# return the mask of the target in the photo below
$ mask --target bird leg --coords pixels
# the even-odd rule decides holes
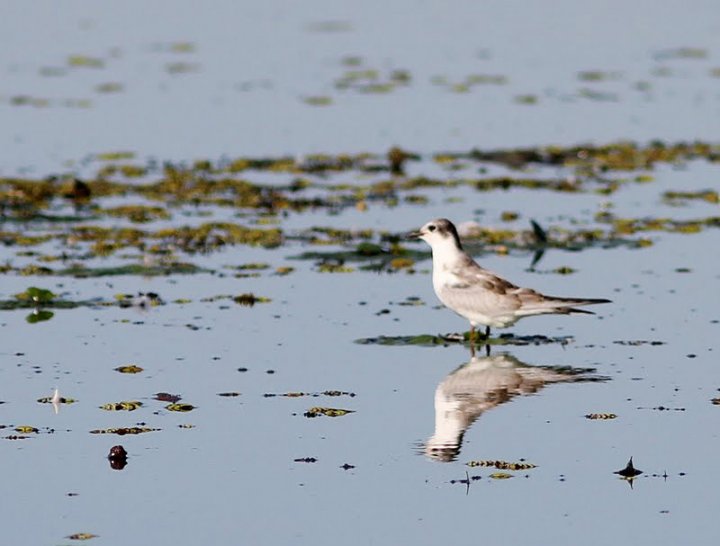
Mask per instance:
[[[474,357],[475,355],[475,338],[476,334],[474,325],[471,324],[470,332],[469,335],[469,339],[471,352],[471,356]]]
[[[487,340],[490,336],[490,326],[486,326],[485,337]]]

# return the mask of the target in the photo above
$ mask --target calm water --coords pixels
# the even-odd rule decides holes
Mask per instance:
[[[197,265],[225,273],[145,278],[131,275],[88,279],[2,275],[3,301],[35,284],[76,300],[153,291],[168,304],[146,310],[105,307],[58,310],[50,321],[28,324],[28,309],[0,313],[0,452],[5,501],[0,520],[8,544],[66,544],[73,533],[93,533],[92,544],[164,543],[335,544],[476,544],[714,544],[717,540],[719,409],[710,400],[720,396],[717,227],[690,234],[649,232],[652,247],[548,251],[532,272],[532,252],[483,255],[482,263],[512,280],[554,294],[612,298],[595,316],[535,318],[515,325],[514,335],[571,336],[567,344],[497,347],[473,360],[465,347],[378,346],[355,343],[361,338],[461,332],[467,323],[436,304],[426,259],[415,274],[322,274],[312,261],[292,259],[313,246],[292,240],[272,251],[239,245],[191,260]],[[4,1],[0,26],[6,45],[0,52],[0,174],[4,176],[95,172],[92,153],[127,150],[158,161],[318,152],[384,152],[394,144],[423,153],[423,160],[409,165],[409,176],[451,176],[428,157],[433,152],[622,139],[709,140],[717,137],[720,23],[713,2],[683,2],[655,10],[655,3],[538,3],[405,2],[388,4],[218,2],[200,11],[194,3],[37,3],[31,8]],[[466,186],[418,190],[427,204],[292,213],[278,226],[291,235],[311,226],[402,232],[440,215],[502,228],[501,212],[518,211],[517,229],[533,218],[545,226],[598,225],[594,215],[610,206],[617,217],[692,219],[718,217],[718,204],[695,199],[674,204],[662,198],[664,191],[717,190],[718,163],[699,160],[678,165],[658,164],[651,184],[629,184],[611,196],[526,190],[478,192]],[[381,93],[335,87],[345,71],[375,69],[383,82],[393,70],[408,70],[411,82]],[[224,267],[254,262],[297,268],[291,275],[237,279]],[[531,462],[538,467],[494,480],[494,468],[465,466],[469,460]],[[273,299],[250,308],[202,298],[246,292]],[[169,411],[152,397],[159,392],[175,393],[197,408],[187,414]],[[125,469],[113,470],[105,456],[118,443],[130,453]],[[353,410],[345,416],[308,418],[302,415],[315,405]],[[90,430],[134,426],[160,429],[137,435],[89,434]],[[505,76],[506,83],[455,87],[473,74]],[[643,473],[630,485],[614,475],[631,457]],[[144,404],[134,412],[104,412],[99,405],[134,399]],[[55,389],[77,401],[59,408],[37,402]],[[446,463],[426,454],[434,439],[453,445]],[[71,54],[101,59],[102,68],[68,66]],[[32,262],[15,247],[3,247],[0,262]],[[546,367],[594,368],[574,381]],[[23,424],[39,429],[27,439],[7,439]],[[145,371],[122,375],[113,368],[134,362]],[[118,93],[98,93],[95,86],[115,82],[123,86]],[[157,227],[200,221],[177,214]],[[373,182],[342,172],[328,181]],[[211,219],[234,218],[231,211],[211,208]],[[587,420],[585,414],[616,413],[614,420]],[[540,175],[570,177],[566,170],[543,168]],[[329,97],[332,104],[313,107],[307,97]],[[577,76],[583,71],[603,71],[601,81]],[[40,229],[4,222],[3,231]],[[575,269],[571,276],[550,273],[561,265]],[[360,68],[348,66],[348,56],[361,57]],[[18,105],[21,95],[45,101]],[[256,182],[270,175],[250,172],[246,178]],[[399,305],[415,296],[425,305]],[[265,396],[301,392],[319,396]]]

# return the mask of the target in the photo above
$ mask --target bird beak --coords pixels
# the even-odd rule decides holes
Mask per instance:
[[[419,231],[413,231],[406,234],[405,238],[409,240],[413,240],[420,239],[422,235],[422,232],[418,230]]]

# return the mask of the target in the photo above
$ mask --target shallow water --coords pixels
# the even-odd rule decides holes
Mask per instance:
[[[127,2],[104,7],[70,1],[65,9],[34,11],[8,4],[0,28],[14,46],[0,51],[2,131],[0,175],[38,177],[71,173],[90,182],[107,163],[144,165],[148,157],[187,163],[207,156],[215,166],[237,157],[377,151],[371,162],[386,166],[384,154],[392,144],[422,153],[395,182],[422,176],[445,184],[413,187],[375,198],[366,187],[392,179],[388,172],[354,168],[318,173],[248,169],[233,177],[285,189],[298,177],[314,185],[285,196],[329,199],[330,205],[283,210],[181,202],[145,195],[98,197],[79,207],[57,195],[39,210],[46,215],[86,214],[83,222],[28,219],[9,204],[3,224],[1,305],[32,286],[50,289],[63,301],[86,302],[72,310],[47,306],[53,317],[31,324],[32,307],[0,311],[0,454],[7,501],[0,517],[7,541],[18,544],[65,544],[75,532],[98,535],[90,543],[397,543],[609,544],[712,544],[716,538],[718,420],[718,332],[718,202],[696,198],[668,198],[665,192],[717,190],[718,153],[591,175],[570,165],[526,164],[518,171],[493,161],[438,161],[433,153],[624,139],[676,141],[715,138],[718,39],[706,3],[683,3],[657,15],[649,3],[588,5],[567,2],[550,13],[543,4],[495,3],[439,9],[430,4],[402,3],[394,14],[381,5],[220,3],[202,13],[181,2],[166,10]],[[516,236],[494,243],[468,238],[468,247],[483,265],[518,283],[552,294],[612,298],[595,316],[541,317],[516,323],[510,339],[495,338],[490,357],[457,343],[380,345],[367,342],[465,331],[466,321],[439,307],[431,288],[429,253],[422,243],[399,243],[408,251],[424,251],[410,268],[362,270],[359,229],[373,230],[369,240],[380,245],[438,215],[525,234],[532,218],[552,234],[592,228],[611,235],[605,242],[547,249],[533,266],[536,247]],[[170,239],[121,248],[102,258],[69,236],[82,225],[158,230],[215,221],[282,230],[282,243],[267,248],[237,244],[188,253]],[[57,273],[74,261],[90,268],[125,266],[163,258],[147,249],[153,244],[208,272],[148,276],[112,275],[85,278]],[[360,55],[365,68],[410,70],[412,82],[383,93],[335,88],[348,55]],[[493,178],[580,181],[576,192],[518,186],[479,192],[473,182]],[[161,205],[170,219],[138,223],[102,212],[122,204]],[[474,84],[465,92],[431,78],[439,74],[456,83],[473,74],[504,74],[507,84]],[[158,293],[163,303],[144,309],[117,305],[116,294]],[[704,221],[688,230],[660,223],[621,232],[626,220]],[[180,394],[193,411],[171,412],[155,393]],[[98,56],[105,68],[68,68],[68,55]],[[465,464],[483,460],[531,463],[536,468],[509,470]],[[113,469],[106,456],[119,443],[130,454],[123,470]],[[615,474],[631,457],[643,474],[630,483]],[[128,161],[105,162],[92,154],[122,150],[136,152]],[[53,238],[38,245],[10,244],[9,233]],[[134,426],[158,429],[139,434],[89,433],[94,430]],[[231,299],[247,292],[272,300],[245,308]],[[314,406],[350,410],[345,416],[304,416]],[[138,185],[160,180],[163,171],[151,168],[143,179],[108,178]],[[122,401],[142,402],[135,411],[105,411],[99,406]],[[125,87],[117,94],[94,93],[95,84],[116,81]],[[197,72],[168,74],[169,62],[199,64]],[[607,70],[607,81],[581,81],[579,71]],[[20,275],[27,265],[47,265],[56,275]],[[48,105],[13,105],[19,95],[48,98]],[[57,388],[72,404],[37,403]],[[308,106],[307,96],[330,96],[330,106]],[[343,230],[339,238],[309,230],[313,226]],[[62,76],[41,75],[45,66],[63,66]],[[129,363],[144,368],[135,375],[114,370]],[[61,102],[91,97],[89,109]],[[515,101],[521,94],[538,95],[535,105]],[[351,272],[321,272],[327,264],[351,268]],[[584,87],[618,96],[589,98]],[[354,202],[347,197],[362,186],[366,198]],[[614,413],[615,419],[586,419],[592,413]],[[639,80],[651,82],[650,91],[634,90]],[[616,191],[602,192],[608,180],[619,182]],[[338,250],[350,253],[342,264],[334,262]],[[267,269],[237,269],[262,262]],[[324,257],[299,259],[307,251]]]

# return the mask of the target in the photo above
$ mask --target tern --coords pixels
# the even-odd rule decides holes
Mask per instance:
[[[576,307],[593,304],[610,303],[609,299],[557,297],[544,295],[532,289],[519,287],[477,264],[463,249],[456,227],[449,219],[439,218],[427,223],[418,230],[409,234],[410,238],[421,239],[428,243],[432,249],[433,272],[433,288],[440,301],[447,307],[470,322],[470,341],[474,342],[476,326],[482,325],[486,326],[485,337],[489,337],[491,327],[498,328],[510,327],[523,317],[547,314],[593,313]]]

